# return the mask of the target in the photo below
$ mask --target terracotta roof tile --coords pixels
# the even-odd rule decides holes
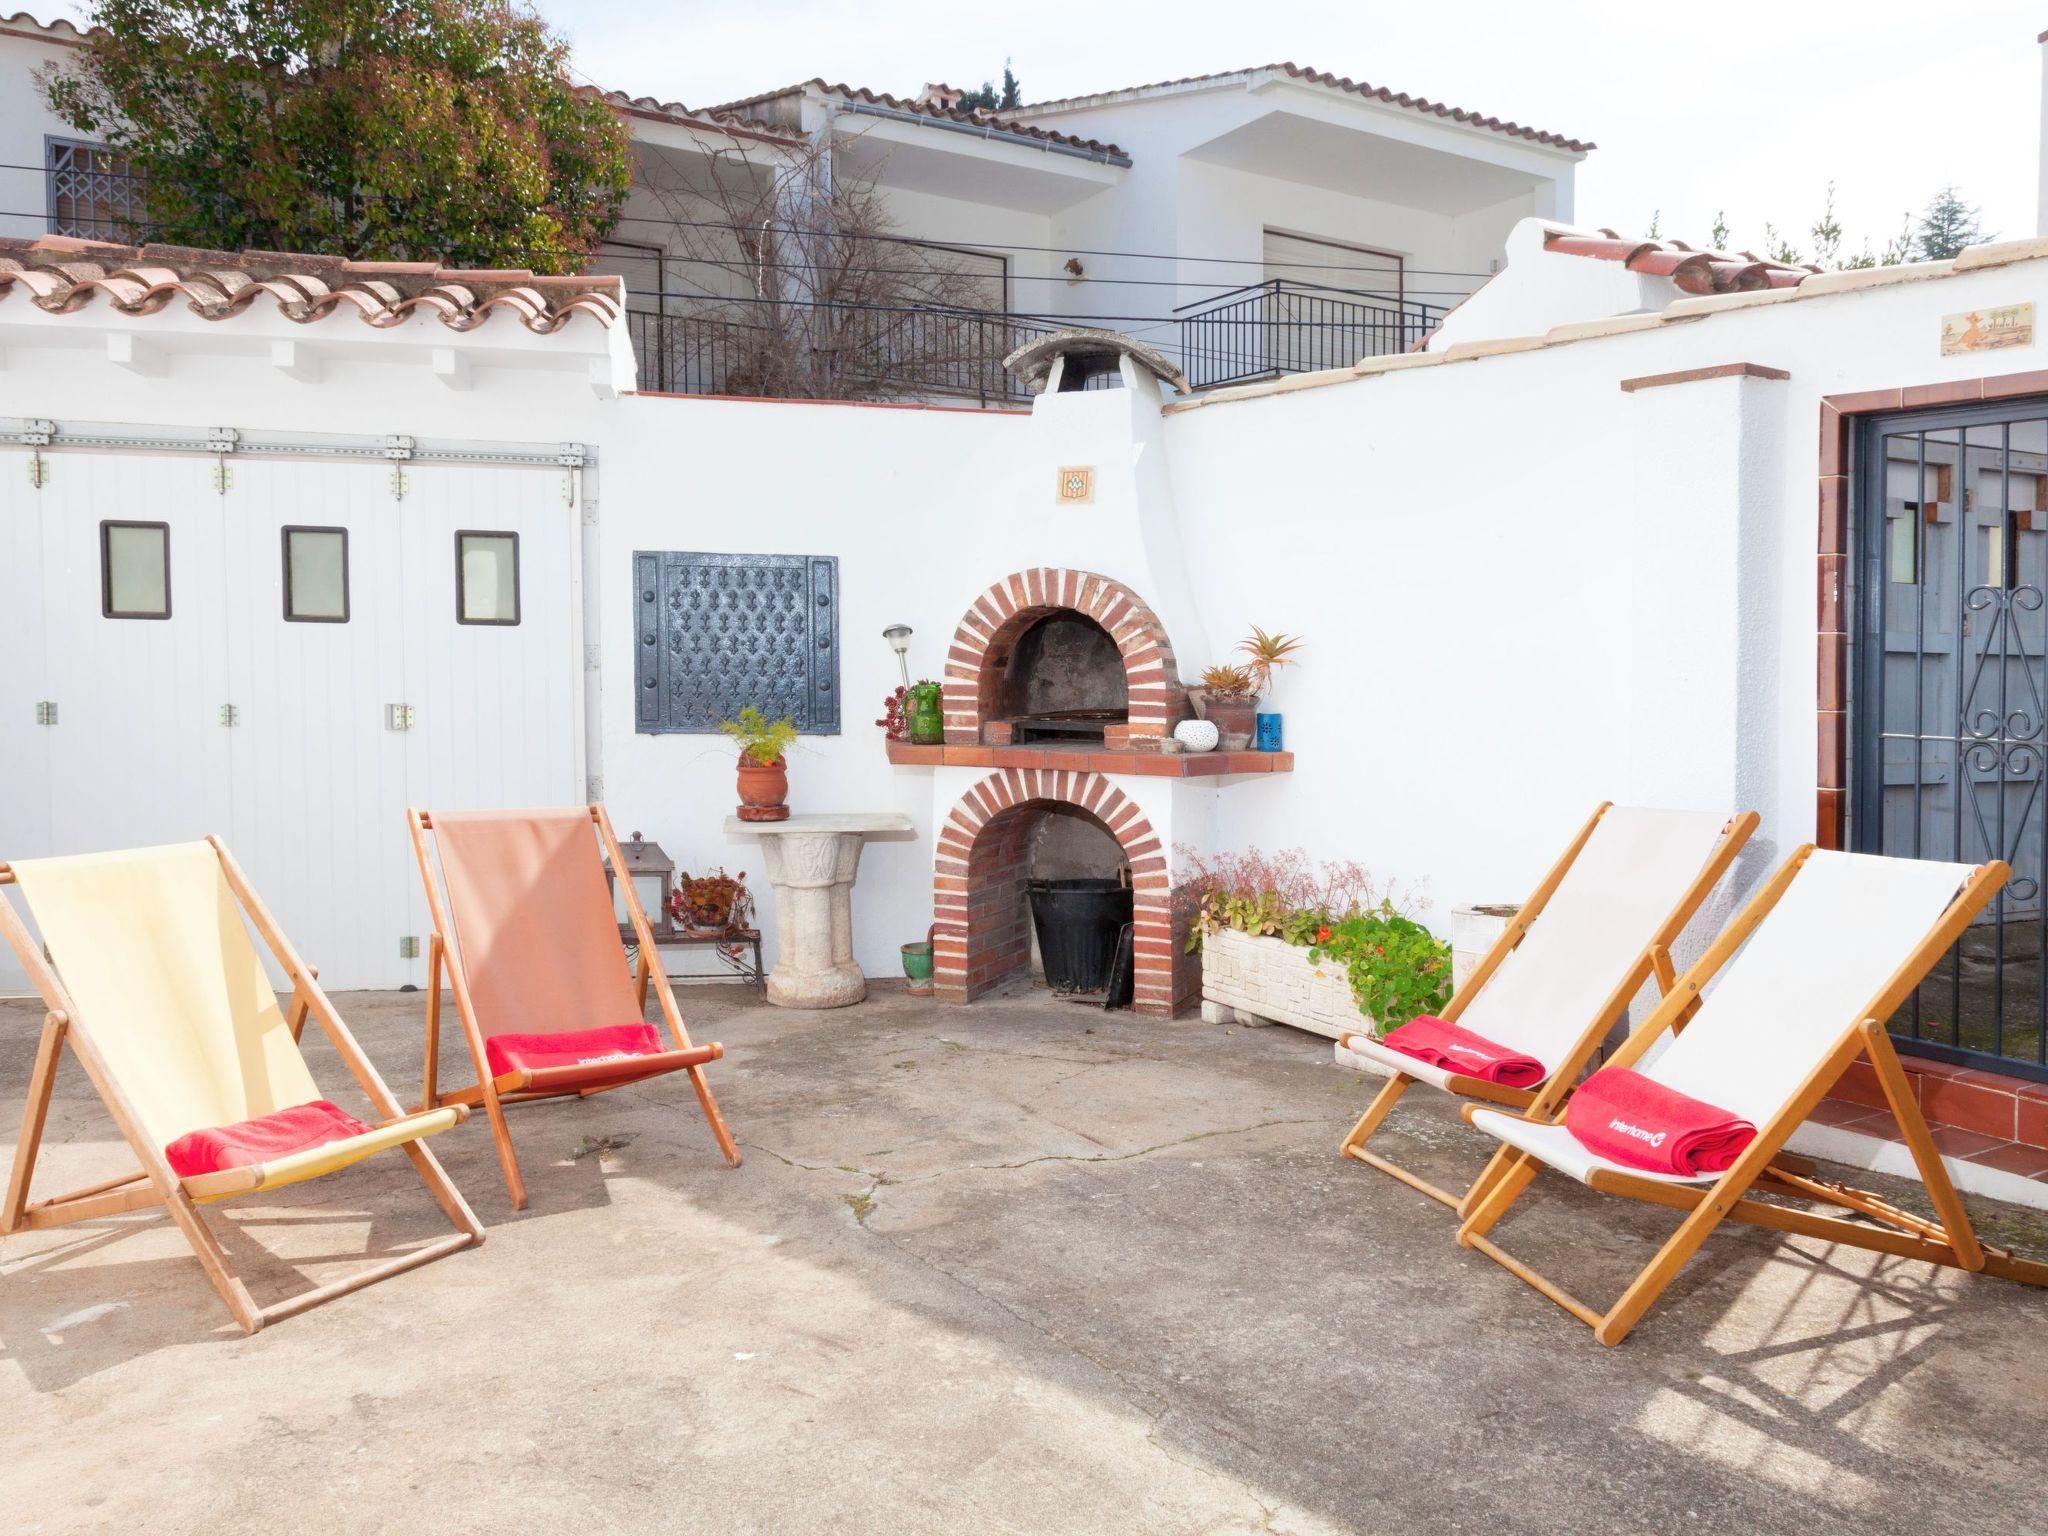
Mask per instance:
[[[0,30],[15,35],[26,33],[42,36],[49,41],[68,46],[78,46],[89,36],[104,35],[100,28],[83,28],[65,17],[55,16],[46,22],[26,10],[0,18]]]
[[[1022,116],[1070,106],[1098,97],[1128,96],[1170,87],[1218,81],[1270,71],[1281,72],[1294,79],[1459,122],[1463,124],[1582,154],[1597,147],[1592,141],[1583,141],[1420,97],[1283,61],[1278,63],[1190,76],[1032,104],[1016,109]]]
[[[928,100],[902,98],[886,93],[829,82],[820,77],[722,104],[710,109],[713,114],[745,117],[748,110],[811,89],[846,100],[944,120],[963,123],[1042,142],[1056,143],[1098,154],[1122,157],[1127,153],[1114,144],[1046,129],[1010,116],[981,109],[950,107]]]
[[[1665,277],[1687,294],[1702,295],[1795,287],[1822,270],[1815,266],[1796,266],[1742,253],[1695,249],[1682,242],[1626,238],[1610,228],[1592,235],[1552,229],[1545,236],[1545,250],[1620,262],[1633,271]]]
[[[509,311],[529,330],[543,335],[559,330],[578,314],[587,314],[609,328],[623,313],[623,280],[615,276],[538,276],[520,269],[486,271],[443,268],[432,263],[358,262],[330,256],[250,251],[237,254],[162,245],[137,246],[44,235],[34,240],[0,237],[0,302],[19,288],[36,307],[58,314],[74,313],[101,296],[119,312],[152,315],[181,299],[193,313],[210,320],[232,319],[268,296],[287,319],[311,324],[345,308],[373,327],[397,326],[417,310],[432,313],[453,331],[473,330],[499,310]]]
[[[727,134],[735,134],[776,143],[795,144],[801,142],[797,136],[777,130],[771,125],[742,117],[722,108],[691,108],[679,102],[664,102],[652,96],[633,96],[623,91],[602,89],[594,86],[578,86],[577,94],[606,103],[619,113]]]

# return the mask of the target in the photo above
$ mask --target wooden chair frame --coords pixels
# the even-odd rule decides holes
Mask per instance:
[[[524,1209],[528,1199],[504,1114],[506,1104],[571,1096],[586,1097],[677,1070],[687,1071],[703,1112],[729,1166],[739,1167],[743,1159],[718,1107],[702,1067],[724,1055],[721,1044],[693,1045],[664,970],[650,960],[660,954],[604,807],[596,802],[587,807],[622,896],[638,941],[635,986],[643,1015],[651,979],[675,1050],[644,1058],[645,1066],[596,1087],[551,1085],[549,1069],[524,1069],[494,1076],[489,1068],[484,1035],[474,1006],[459,946],[451,945],[452,926],[427,843],[434,826],[429,812],[409,808],[408,823],[435,930],[430,939],[422,1108],[481,1104],[489,1124],[513,1208]],[[478,1079],[473,1086],[444,1092],[438,1088],[442,978],[445,970]]]
[[[1519,1089],[1455,1073],[1444,1087],[1455,1095],[1523,1111],[1526,1116],[1546,1118],[1560,1107],[1612,1028],[1644,985],[1653,978],[1667,997],[1677,978],[1669,949],[1743,849],[1761,819],[1751,810],[1731,816],[1711,856],[1556,1067],[1536,1089]],[[1613,804],[1602,801],[1439,1016],[1454,1023],[1528,933]],[[1398,1180],[1463,1215],[1484,1192],[1496,1171],[1491,1163],[1462,1194],[1453,1194],[1364,1145],[1380,1128],[1397,1101],[1421,1079],[1396,1070],[1340,1144],[1340,1152]]]
[[[1581,1321],[1607,1346],[1620,1343],[1724,1218],[2033,1284],[2048,1285],[2048,1266],[1981,1243],[1937,1149],[1884,1025],[2006,880],[2011,871],[2001,860],[1976,868],[1940,919],[1853,1020],[1777,1116],[1764,1125],[1736,1162],[1711,1185],[1678,1185],[1597,1168],[1586,1181],[1595,1190],[1689,1212],[1679,1227],[1606,1312],[1599,1312],[1496,1245],[1487,1235],[1546,1164],[1532,1155],[1503,1144],[1489,1165],[1487,1188],[1459,1228],[1458,1242],[1484,1253]],[[1901,1210],[1876,1194],[1816,1177],[1783,1153],[1783,1145],[1860,1055],[1869,1058],[1938,1216],[1933,1222]],[[1628,1068],[1697,1004],[1702,989],[1779,902],[1815,848],[1803,845],[1758,892],[1608,1064]],[[1758,1201],[1758,1191],[1818,1200],[1866,1218],[1865,1223]],[[1523,1118],[1562,1122],[1563,1112]]]
[[[32,979],[47,1008],[7,1189],[0,1205],[0,1235],[51,1228],[162,1205],[189,1243],[205,1274],[245,1333],[484,1241],[485,1231],[430,1150],[416,1140],[399,1145],[457,1232],[448,1237],[267,1306],[257,1306],[196,1204],[259,1190],[260,1168],[237,1168],[180,1179],[159,1147],[141,1129],[141,1120],[92,1039],[91,1028],[12,905],[0,895],[0,930]],[[61,1052],[68,1043],[141,1166],[138,1171],[33,1202],[29,1193]],[[229,887],[293,987],[286,1018],[296,1041],[308,1016],[315,1019],[379,1115],[376,1130],[413,1117],[396,1100],[317,982],[317,971],[303,962],[220,839],[208,837]],[[16,883],[11,867],[0,863],[0,885]]]

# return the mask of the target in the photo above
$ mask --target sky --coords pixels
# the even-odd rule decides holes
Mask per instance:
[[[815,77],[909,95],[931,80],[966,86],[999,75],[1007,57],[1031,101],[1284,60],[1598,143],[1577,173],[1577,222],[1641,233],[1655,217],[1664,236],[1702,243],[1724,211],[1733,248],[1761,247],[1767,222],[1805,248],[1832,180],[1847,252],[1882,243],[1949,182],[1981,210],[1986,237],[2034,234],[2042,67],[2037,35],[2048,27],[2048,0],[1871,0],[1752,5],[1505,0],[1405,4],[1190,0],[1034,0],[1004,5],[918,0],[536,0],[540,10],[572,40],[577,70],[607,87],[702,106]]]

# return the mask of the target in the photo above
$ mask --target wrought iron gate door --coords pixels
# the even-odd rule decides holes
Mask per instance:
[[[1999,896],[1891,1023],[1895,1035],[1924,1053],[2048,1080],[2048,929],[2042,922],[2048,846],[2044,846],[2043,755],[2048,749],[2048,676],[2044,676],[2044,589],[2048,589],[2048,398],[1873,418],[1862,427],[1856,458],[1850,846],[1860,851],[1967,862],[2003,857],[2014,872]]]

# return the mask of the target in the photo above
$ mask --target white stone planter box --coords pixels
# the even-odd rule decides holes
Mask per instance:
[[[1451,913],[1451,933],[1454,991],[1462,988],[1470,975],[1496,943],[1509,920],[1519,911],[1519,903],[1458,906]]]
[[[1231,928],[1206,935],[1203,948],[1203,1017],[1210,1022],[1281,1023],[1333,1039],[1372,1027],[1353,999],[1344,969],[1331,961],[1317,966],[1308,960],[1309,951],[1276,938],[1251,936]]]

